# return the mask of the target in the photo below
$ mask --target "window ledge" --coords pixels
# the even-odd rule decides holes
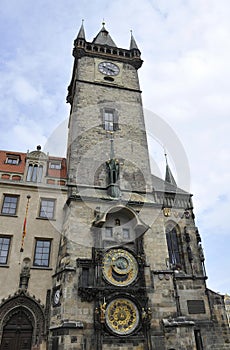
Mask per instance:
[[[9,268],[9,265],[5,264],[0,264],[0,269],[1,267],[4,268]]]
[[[48,221],[56,221],[56,219],[52,218],[40,217],[36,217],[36,219]]]
[[[11,214],[0,213],[0,216],[10,217],[14,217],[17,218],[18,216],[19,215]]]
[[[31,266],[31,269],[36,270],[46,270],[50,271],[54,269],[50,267],[40,266]]]

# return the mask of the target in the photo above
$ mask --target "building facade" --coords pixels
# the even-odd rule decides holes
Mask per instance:
[[[129,50],[117,47],[104,25],[92,42],[87,42],[83,24],[74,43],[74,65],[67,100],[70,104],[68,143],[66,160],[44,154],[40,149],[26,154],[1,151],[1,181],[0,274],[1,281],[8,281],[0,287],[1,302],[0,307],[0,349],[99,350],[175,350],[230,349],[230,339],[224,297],[208,289],[200,234],[195,224],[191,195],[178,187],[167,163],[165,181],[151,174],[138,71],[142,64],[141,53],[132,35]]]

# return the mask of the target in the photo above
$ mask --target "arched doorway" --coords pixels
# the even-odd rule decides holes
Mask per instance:
[[[18,308],[17,310],[8,321],[3,330],[2,343],[1,341],[0,350],[31,350],[32,339],[33,333],[33,327],[28,317],[22,308]]]

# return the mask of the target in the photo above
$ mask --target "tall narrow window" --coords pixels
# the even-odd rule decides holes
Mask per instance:
[[[116,131],[118,128],[118,120],[116,111],[112,109],[104,109],[103,112],[103,121],[104,129],[107,131]]]
[[[37,175],[37,182],[41,182],[42,181],[43,167],[42,165],[39,165]]]
[[[0,236],[0,264],[7,264],[9,250],[10,244],[10,237],[4,236]]]
[[[53,199],[41,199],[41,200],[40,208],[39,217],[43,218],[52,219],[54,218],[54,216],[55,200]]]
[[[104,116],[104,120],[105,130],[108,131],[114,131],[114,115],[112,111],[105,111]]]
[[[27,177],[27,181],[34,182],[40,182],[42,181],[43,167],[42,165],[34,164],[36,165],[30,164],[29,164],[28,168]]]
[[[200,330],[194,330],[195,340],[196,342],[196,346],[197,350],[203,350],[203,346],[201,334]]]
[[[168,249],[169,255],[169,262],[174,266],[182,267],[181,266],[181,261],[179,245],[178,241],[177,230],[175,226],[176,225],[171,224],[167,226],[166,231],[166,236]]]
[[[86,267],[82,267],[82,286],[84,287],[88,287],[89,285],[89,268]]]
[[[52,241],[48,240],[37,239],[36,241],[34,257],[34,266],[47,267],[49,266],[50,252],[51,242]]]
[[[27,177],[27,181],[31,181],[33,170],[33,165],[31,164],[29,164],[28,168]]]
[[[2,209],[1,213],[7,215],[15,215],[16,213],[18,200],[19,196],[8,195],[4,195],[4,197]]]
[[[32,176],[30,181],[35,182],[36,182],[37,179],[38,165],[34,165],[33,168]]]

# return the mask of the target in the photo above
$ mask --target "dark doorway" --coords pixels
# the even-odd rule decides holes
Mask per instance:
[[[31,350],[33,328],[31,323],[27,316],[23,311],[23,309],[19,309],[17,313],[12,316],[6,325],[3,330],[3,334],[2,341],[0,346],[0,350]]]

